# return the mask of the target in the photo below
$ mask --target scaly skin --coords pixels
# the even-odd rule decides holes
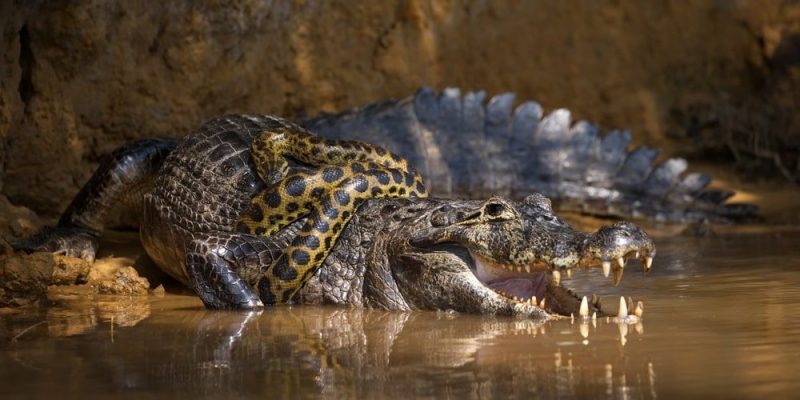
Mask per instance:
[[[260,178],[271,185],[253,198],[247,211],[240,216],[237,227],[240,232],[269,237],[301,217],[308,217],[297,235],[279,258],[274,260],[258,284],[260,298],[264,304],[287,303],[316,271],[337,241],[339,235],[359,206],[366,200],[372,198],[425,198],[427,194],[422,178],[403,158],[380,147],[354,141],[327,140],[300,129],[285,128],[260,132],[250,148]],[[318,168],[314,171],[296,171],[290,174],[287,156]]]
[[[546,115],[538,102],[526,101],[516,104],[514,93],[502,93],[488,99],[484,91],[463,92],[456,88],[448,88],[439,93],[430,88],[421,88],[416,94],[402,100],[379,103],[333,115],[323,115],[299,122],[308,130],[329,138],[361,140],[378,143],[410,160],[425,178],[432,196],[438,197],[485,198],[495,193],[518,199],[536,191],[552,199],[559,209],[606,216],[641,217],[667,221],[694,222],[698,221],[729,222],[751,219],[757,215],[755,206],[748,204],[726,204],[733,192],[707,189],[711,179],[708,175],[687,172],[687,161],[674,157],[658,163],[659,150],[642,146],[631,148],[631,131],[615,130],[603,135],[595,124],[585,121],[573,121],[567,109],[556,109]]]
[[[552,213],[549,202],[542,195],[533,195],[518,203],[498,196],[485,201],[425,199],[371,199],[357,210],[320,268],[291,300],[295,302],[348,304],[394,310],[439,309],[545,318],[553,313],[567,315],[578,312],[580,299],[558,285],[557,275],[550,272],[579,267],[592,267],[617,258],[651,257],[656,253],[652,241],[635,225],[621,222],[592,233],[577,232]],[[144,197],[141,239],[148,254],[165,271],[194,289],[208,308],[259,308],[263,303],[256,294],[267,269],[296,236],[303,221],[298,221],[269,238],[234,231],[238,217],[264,187],[249,151],[258,132],[297,128],[282,119],[265,116],[233,116],[214,119],[177,144],[161,166],[150,171],[148,162],[140,166],[142,176],[155,175],[153,187]],[[54,231],[46,231],[17,247],[36,251],[35,244],[59,242],[64,236],[57,226]],[[128,168],[126,163],[111,164],[96,173],[101,176],[119,168]],[[93,190],[103,193],[120,189],[109,183]]]

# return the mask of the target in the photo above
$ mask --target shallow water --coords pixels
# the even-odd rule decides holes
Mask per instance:
[[[428,312],[398,313],[328,307],[278,307],[258,313],[209,312],[192,296],[175,295],[141,300],[112,298],[64,300],[56,306],[39,310],[4,312],[0,319],[0,398],[185,398],[388,397],[483,398],[487,397],[564,398],[652,398],[685,395],[720,398],[796,397],[800,389],[800,233],[776,234],[729,234],[708,238],[665,237],[657,240],[659,251],[652,273],[641,275],[638,265],[629,266],[620,286],[615,287],[597,271],[580,271],[564,283],[584,293],[591,288],[602,297],[604,306],[615,309],[620,293],[645,301],[644,322],[639,326],[622,326],[601,318],[594,324],[573,323],[568,319],[539,324],[524,320]]]

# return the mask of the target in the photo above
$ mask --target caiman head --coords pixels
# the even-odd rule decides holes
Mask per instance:
[[[561,276],[574,268],[602,268],[607,277],[613,271],[613,277],[618,284],[627,259],[640,258],[648,270],[656,251],[653,242],[643,230],[630,222],[618,222],[592,233],[578,232],[553,213],[549,199],[539,194],[534,194],[518,202],[495,196],[486,201],[422,200],[394,208],[384,206],[383,215],[393,221],[383,233],[376,236],[371,261],[385,264],[402,298],[410,308],[448,310],[464,312],[547,317],[551,315],[578,315],[582,299],[560,285]],[[588,304],[589,312],[604,315],[594,304]]]

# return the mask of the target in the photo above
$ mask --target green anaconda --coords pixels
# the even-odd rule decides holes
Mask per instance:
[[[405,159],[380,147],[361,142],[325,139],[302,130],[290,127],[258,133],[252,145],[251,152],[258,174],[269,186],[251,200],[249,207],[238,220],[239,232],[270,237],[300,218],[307,217],[299,232],[280,257],[273,262],[258,284],[261,300],[266,304],[289,301],[308,279],[320,267],[342,231],[360,205],[369,198],[394,197],[423,198],[428,196],[422,178]],[[317,168],[310,171],[302,170],[289,173],[288,157]]]

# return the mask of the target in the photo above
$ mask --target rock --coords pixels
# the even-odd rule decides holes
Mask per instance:
[[[52,278],[55,267],[54,255],[45,253],[37,253],[29,255],[0,255],[0,307],[7,306],[22,306],[34,303],[46,297],[48,286]]]
[[[54,265],[52,276],[50,283],[52,285],[75,285],[85,283],[92,268],[92,263],[79,258],[69,257],[58,255],[53,255]]]
[[[108,257],[96,261],[88,278],[88,284],[95,288],[98,294],[106,294],[136,296],[147,296],[148,294],[150,285],[147,279],[139,276],[138,272],[132,266],[132,261],[126,258],[121,258]]]
[[[93,264],[81,259],[46,253],[21,254],[20,253],[0,255],[0,307],[19,306],[29,305],[46,298],[56,301],[66,299],[90,297],[96,294],[105,294],[135,296],[148,296],[150,284],[147,279],[140,276],[132,266],[133,260],[123,257],[106,257],[99,259]]]

